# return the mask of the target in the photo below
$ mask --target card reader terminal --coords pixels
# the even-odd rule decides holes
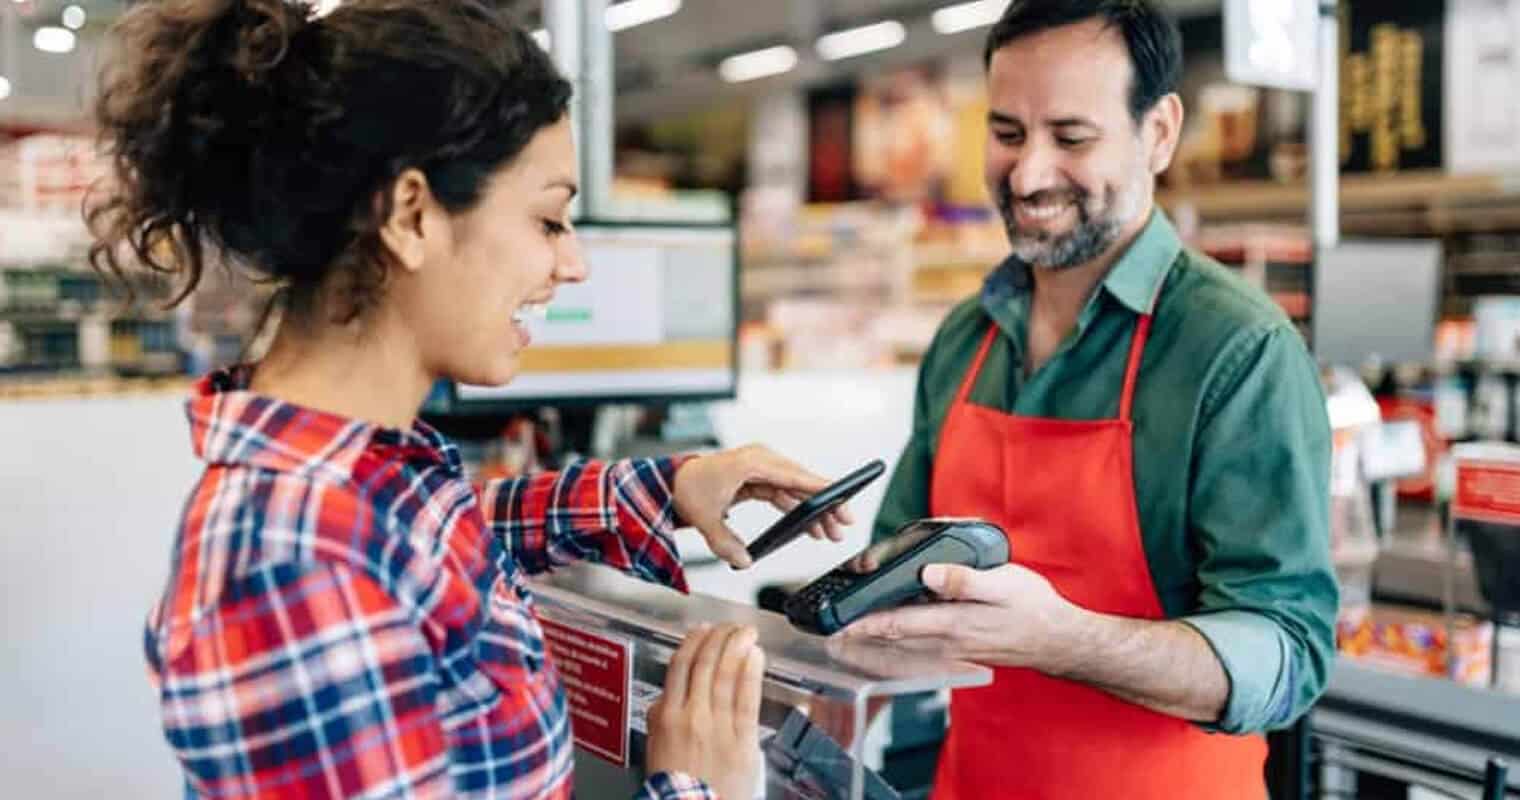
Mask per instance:
[[[1007,563],[1009,555],[1008,539],[1000,527],[978,519],[928,518],[906,524],[890,537],[875,544],[820,577],[787,600],[784,611],[793,626],[818,634],[829,635],[872,612],[898,606],[924,596],[928,591],[919,579],[923,566],[947,562],[984,570]]]

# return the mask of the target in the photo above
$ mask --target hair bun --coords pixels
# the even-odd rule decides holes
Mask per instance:
[[[260,85],[266,82],[267,76],[279,67],[291,51],[293,39],[313,21],[314,9],[308,3],[282,0],[231,0],[231,7],[223,18],[234,27],[234,44],[232,64],[242,79],[250,84]]]

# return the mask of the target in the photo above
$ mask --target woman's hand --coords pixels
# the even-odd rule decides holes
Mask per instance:
[[[715,628],[703,625],[689,633],[667,667],[664,693],[649,707],[645,765],[648,772],[681,772],[703,780],[724,800],[749,800],[755,790],[759,768],[758,723],[765,655],[756,645],[757,633],[751,626],[726,625]]]
[[[783,511],[789,511],[811,495],[827,487],[830,482],[760,444],[697,457],[682,465],[675,475],[674,502],[678,516],[699,530],[710,548],[717,556],[735,568],[745,568],[752,565],[744,541],[726,525],[725,516],[730,507],[748,500],[764,500]],[[854,522],[845,506],[840,506],[822,517],[808,532],[816,538],[843,539],[845,526]]]

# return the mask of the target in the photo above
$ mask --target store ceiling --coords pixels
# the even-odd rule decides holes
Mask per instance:
[[[937,33],[928,25],[929,13],[952,0],[684,0],[681,10],[673,16],[618,33],[614,36],[618,77],[617,108],[620,120],[637,120],[711,106],[797,86],[825,84],[897,66],[979,52],[986,29],[945,36]],[[9,125],[82,123],[96,74],[101,34],[127,4],[126,0],[0,0],[0,74],[10,80],[13,95],[0,103],[0,121]],[[909,31],[906,43],[892,50],[838,62],[822,62],[813,55],[812,41],[825,32],[888,18],[899,19]],[[717,76],[716,65],[723,57],[754,48],[785,43],[795,46],[802,62],[788,75],[737,85],[724,84]],[[78,4],[88,15],[74,51],[66,54],[41,53],[33,45],[34,32],[41,25],[58,25],[65,7]],[[1218,9],[1222,0],[1161,0],[1180,15]],[[527,24],[537,24],[537,1],[515,0]]]
[[[686,0],[676,15],[615,35],[616,62],[619,73],[617,100],[619,119],[642,119],[711,105],[733,99],[773,92],[786,87],[825,84],[884,69],[964,54],[979,55],[986,35],[986,28],[950,35],[937,34],[929,24],[930,13],[954,0]],[[889,51],[837,62],[823,62],[813,54],[813,42],[823,33],[882,20],[897,19],[908,28],[906,43]],[[802,62],[788,75],[737,85],[723,83],[716,74],[716,63],[728,55],[773,44],[790,44],[798,51]],[[1178,16],[1219,10],[1223,0],[1160,0]]]

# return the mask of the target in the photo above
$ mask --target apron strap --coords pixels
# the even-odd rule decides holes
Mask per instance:
[[[1132,339],[1121,397],[1119,419],[1125,422],[1131,421],[1133,403],[1139,370],[1141,365],[1144,349],[1149,337],[1153,316],[1146,314],[1139,317]]]
[[[969,400],[969,396],[984,363],[997,336],[997,327],[994,322],[989,328],[970,367],[965,376],[956,397],[955,404],[964,404]]]
[[[1147,314],[1139,317],[1132,339],[1128,357],[1120,403],[1120,421],[1131,421],[1133,403],[1139,371],[1143,358],[1143,353],[1149,338],[1153,317]],[[993,344],[997,336],[997,328],[994,323],[989,328],[964,378],[956,396],[956,405],[966,403]]]

